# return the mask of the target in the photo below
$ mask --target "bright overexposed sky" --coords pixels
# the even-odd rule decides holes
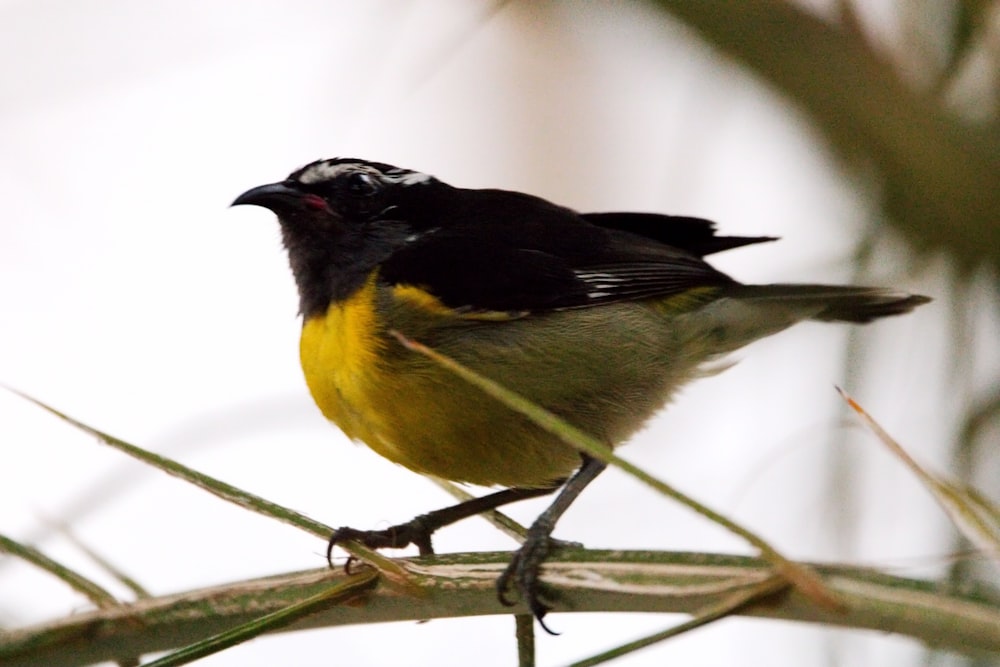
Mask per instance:
[[[710,217],[727,233],[782,236],[782,241],[720,255],[712,262],[743,281],[851,281],[851,246],[871,213],[872,194],[824,149],[821,137],[774,92],[713,53],[684,28],[638,3],[514,2],[500,9],[467,0],[394,1],[292,0],[42,2],[0,3],[0,380],[96,427],[335,525],[380,528],[449,503],[449,498],[427,481],[349,442],[312,406],[297,364],[297,298],[272,214],[262,209],[228,209],[233,197],[316,158],[354,155],[431,173],[457,186],[520,189],[582,210],[643,210]],[[947,330],[933,304],[908,317],[873,324],[860,348],[877,361],[860,379],[845,373],[846,327],[806,324],[740,351],[734,368],[691,386],[622,454],[746,524],[795,557],[879,564],[913,575],[939,572],[949,527],[932,500],[871,438],[841,439],[852,420],[832,388],[845,384],[896,437],[933,462],[946,435],[931,388],[941,376]],[[25,541],[114,587],[51,523],[66,520],[76,536],[158,594],[323,564],[324,543],[238,509],[111,451],[13,395],[0,391],[0,532]],[[515,659],[512,618],[498,616],[315,631],[258,640],[202,661],[206,665],[510,665]],[[621,661],[620,665],[825,665],[832,654],[848,664],[899,664],[918,655],[921,647],[903,639],[764,621],[731,619]],[[748,546],[611,470],[587,489],[555,533],[591,546],[750,553]],[[667,616],[552,614],[561,637],[539,636],[540,664],[560,664],[680,621]],[[48,576],[11,560],[0,561],[0,626],[37,622],[87,607],[85,601]],[[506,549],[514,545],[484,522],[474,518],[440,533],[438,551]],[[934,280],[907,277],[893,239],[885,238],[878,281],[917,291],[933,289]],[[831,482],[828,465],[834,447],[849,447],[859,470],[848,490]],[[511,507],[511,514],[528,523],[546,500]],[[853,503],[847,520],[831,511],[831,496]]]

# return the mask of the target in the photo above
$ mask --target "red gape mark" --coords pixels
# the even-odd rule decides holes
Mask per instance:
[[[306,207],[316,209],[316,210],[327,211],[328,207],[326,201],[320,196],[313,194],[307,194],[302,197],[302,202]]]

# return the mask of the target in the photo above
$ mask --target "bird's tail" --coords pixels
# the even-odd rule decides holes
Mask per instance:
[[[799,284],[771,284],[767,285],[741,285],[733,289],[728,295],[738,299],[757,303],[762,306],[770,304],[797,314],[802,319],[837,322],[866,323],[884,317],[905,314],[922,304],[929,302],[930,298],[893,289],[872,287]]]
[[[675,326],[686,324],[688,334],[707,345],[713,353],[720,354],[730,352],[761,338],[768,336],[804,320],[858,323],[866,323],[879,318],[907,313],[919,305],[931,301],[927,297],[885,288],[796,284],[744,285],[738,284],[724,287],[721,297],[678,319]]]

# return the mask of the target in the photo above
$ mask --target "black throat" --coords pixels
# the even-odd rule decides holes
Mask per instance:
[[[348,298],[363,286],[369,274],[378,264],[365,256],[370,252],[359,245],[355,247],[345,238],[331,239],[325,235],[312,233],[282,223],[282,235],[299,293],[299,312],[305,320],[324,315],[332,304]]]
[[[346,300],[363,286],[373,271],[397,249],[406,244],[407,228],[403,224],[384,220],[371,224],[355,224],[335,229],[299,224],[294,220],[288,221],[282,220],[281,226],[283,239],[300,296],[299,310],[304,319],[325,315],[331,304]]]

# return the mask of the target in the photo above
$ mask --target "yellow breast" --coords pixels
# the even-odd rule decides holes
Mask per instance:
[[[381,321],[377,306],[376,274],[373,274],[362,288],[347,299],[331,305],[325,314],[308,319],[304,324],[300,344],[300,360],[311,395],[323,414],[334,423],[351,439],[363,442],[384,457],[422,473],[462,479],[462,457],[453,452],[448,456],[441,455],[461,442],[447,433],[453,417],[448,396],[439,394],[443,386],[451,386],[453,378],[443,385],[432,381],[428,387],[426,374],[409,375],[404,368],[391,366],[383,348],[390,343],[385,329],[392,324]],[[442,467],[442,458],[450,462]]]
[[[508,411],[484,393],[474,389],[424,357],[385,349],[395,343],[386,333],[387,328],[418,326],[426,336],[466,316],[456,314],[415,288],[392,289],[393,314],[379,311],[375,275],[350,298],[331,305],[325,314],[310,318],[304,323],[300,345],[300,358],[308,387],[321,412],[353,440],[364,442],[380,455],[420,473],[483,485],[546,486],[570,473],[579,462],[578,454],[552,436]],[[468,320],[481,326],[495,326],[497,317],[470,316]]]
[[[369,416],[364,414],[373,383],[377,383],[379,348],[384,344],[375,309],[375,275],[364,286],[348,299],[331,305],[326,314],[305,320],[300,341],[300,360],[307,384],[316,403],[325,416],[336,424],[351,438],[366,440]]]

